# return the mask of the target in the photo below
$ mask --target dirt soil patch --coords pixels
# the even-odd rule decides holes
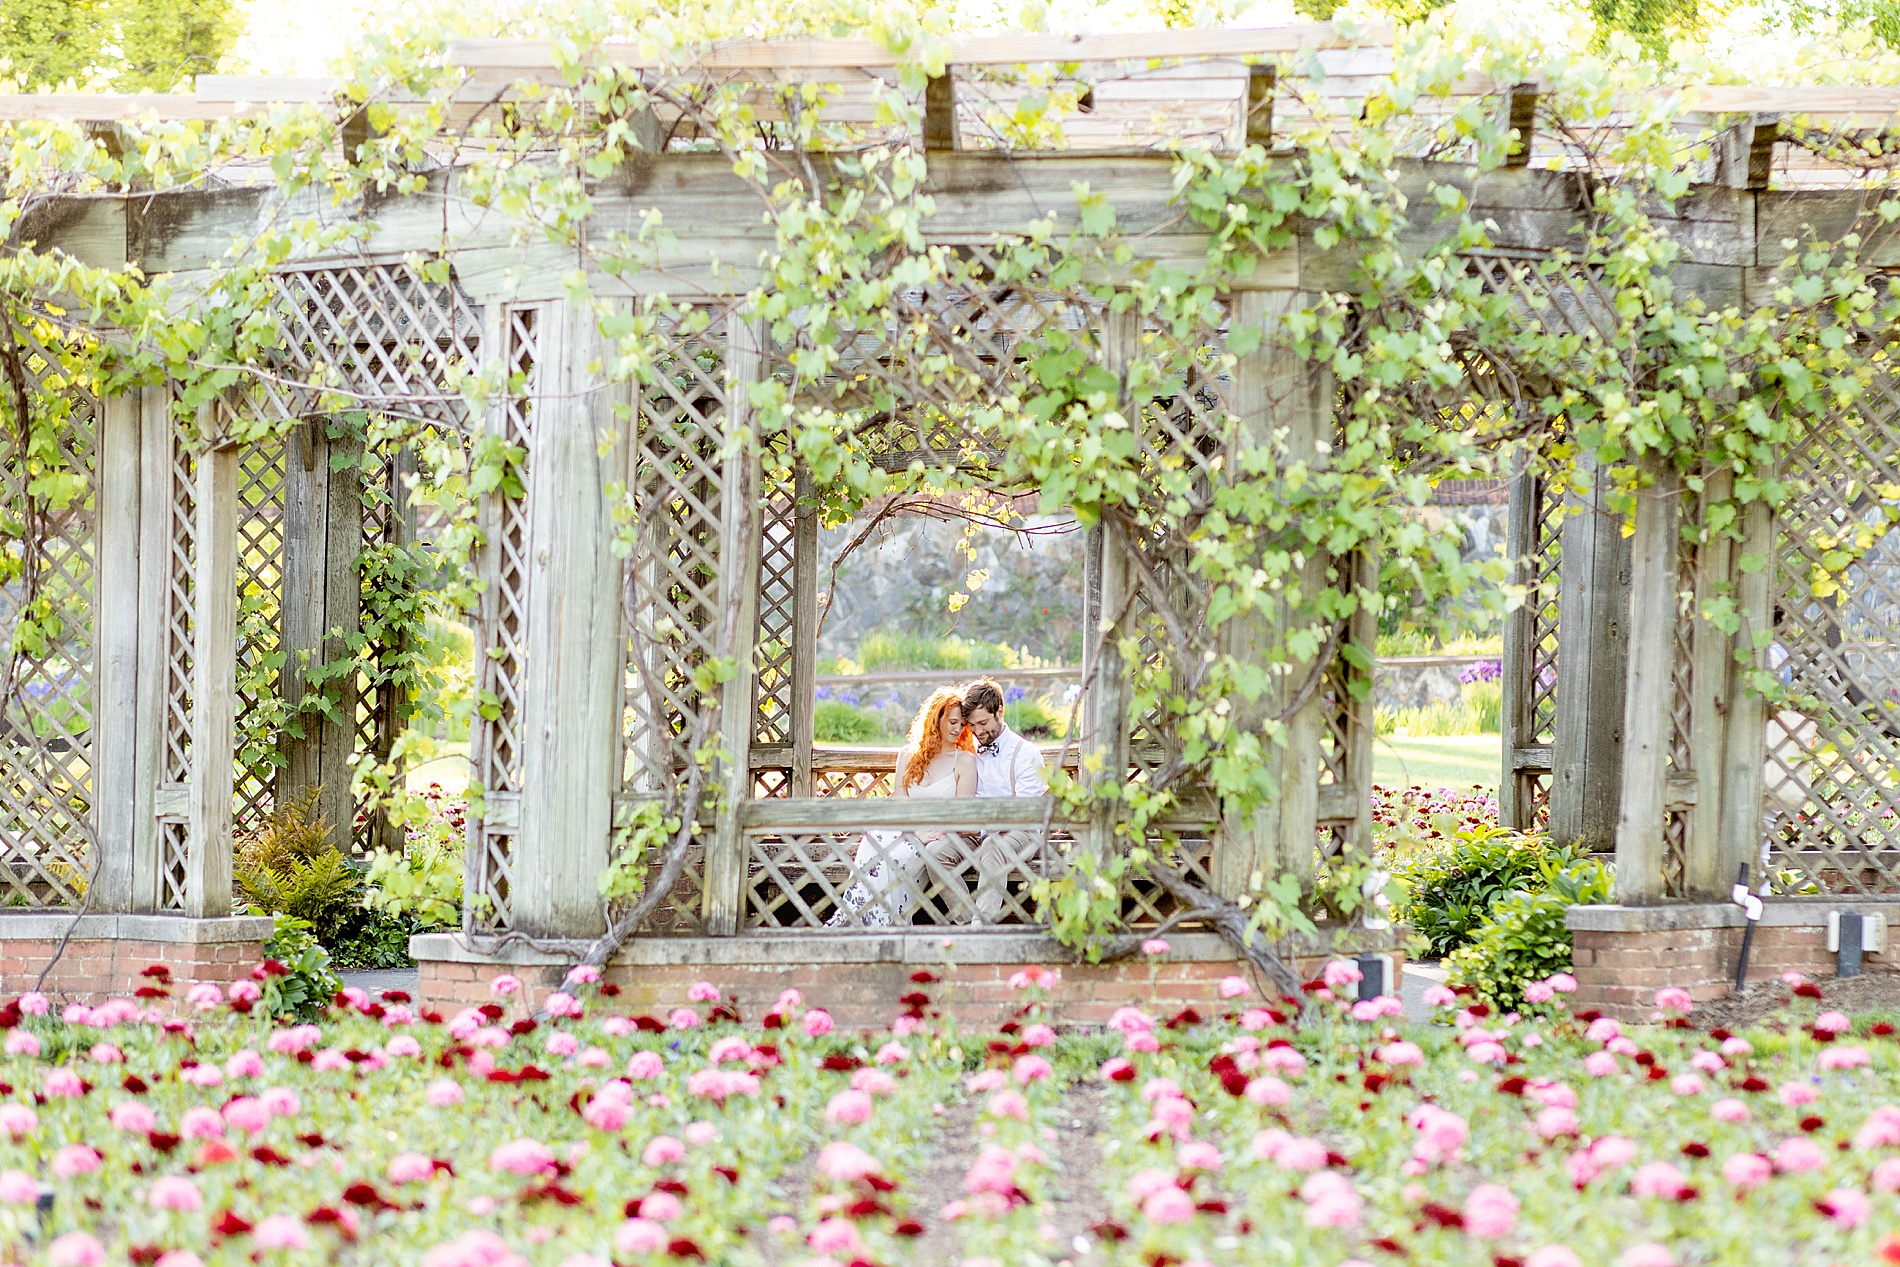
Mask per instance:
[[[1690,1018],[1700,1029],[1725,1028],[1733,1030],[1751,1026],[1770,1026],[1806,1022],[1819,1010],[1832,1009],[1857,1017],[1865,1015],[1900,1016],[1900,971],[1867,971],[1856,977],[1842,979],[1832,978],[1813,982],[1824,994],[1820,1000],[1794,997],[1792,989],[1778,980],[1754,983],[1746,991],[1698,1005]]]

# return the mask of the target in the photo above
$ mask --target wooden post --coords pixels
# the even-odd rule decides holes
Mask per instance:
[[[1302,292],[1245,291],[1237,294],[1233,326],[1264,330],[1259,348],[1240,357],[1234,371],[1232,397],[1243,446],[1258,455],[1285,439],[1285,463],[1322,462],[1321,443],[1330,443],[1332,379],[1303,360],[1279,338],[1282,319],[1303,307],[1310,297]],[[1287,720],[1284,747],[1267,740],[1265,756],[1279,789],[1273,801],[1246,819],[1224,806],[1220,844],[1213,869],[1216,886],[1223,896],[1235,897],[1252,887],[1254,877],[1290,873],[1304,880],[1312,874],[1317,834],[1319,742],[1324,720],[1322,691],[1314,691],[1307,704]],[[1236,724],[1260,726],[1291,703],[1312,665],[1293,660],[1283,679],[1243,712]],[[1258,618],[1229,621],[1229,646],[1235,656],[1245,656],[1269,640],[1284,637],[1287,629],[1269,630]],[[1307,556],[1300,580],[1303,590],[1325,584],[1330,561],[1317,551]]]
[[[1536,651],[1532,634],[1539,596],[1532,592],[1523,606],[1507,614],[1504,621],[1501,672],[1501,761],[1499,801],[1500,825],[1521,832],[1532,828],[1534,813],[1515,754],[1532,745],[1537,736],[1534,706],[1536,695]],[[1543,495],[1543,481],[1527,470],[1512,478],[1509,493],[1506,560],[1514,585],[1530,586],[1538,574],[1538,514]]]
[[[1533,81],[1514,84],[1507,92],[1505,109],[1507,125],[1516,135],[1510,141],[1503,165],[1507,167],[1526,167],[1530,161],[1535,127],[1535,115],[1539,94],[1539,85]]]
[[[1648,485],[1638,491],[1632,547],[1628,674],[1624,708],[1624,743],[1620,813],[1616,835],[1615,899],[1624,904],[1651,903],[1662,898],[1667,753],[1670,739],[1672,678],[1676,644],[1677,516],[1678,476],[1666,458],[1651,454],[1639,464]]]
[[[528,512],[527,656],[522,703],[523,771],[511,900],[512,926],[533,936],[596,936],[605,926],[597,879],[607,864],[617,767],[623,649],[620,598],[621,564],[612,549],[614,530],[605,485],[620,459],[600,453],[600,436],[624,431],[615,406],[620,393],[601,382],[603,346],[594,306],[561,300],[544,309],[532,393],[534,485]]]
[[[1724,753],[1720,827],[1720,850],[1716,863],[1717,880],[1732,884],[1742,864],[1756,865],[1762,837],[1763,772],[1766,755],[1767,702],[1748,682],[1748,674],[1767,668],[1767,647],[1773,631],[1772,557],[1774,527],[1769,507],[1759,500],[1746,508],[1743,517],[1743,537],[1734,568],[1742,624],[1725,671],[1728,684],[1729,719]]]
[[[231,828],[235,748],[237,587],[237,448],[217,438],[213,423],[216,405],[200,409],[200,434],[206,446],[198,455],[195,488],[194,635],[193,639],[191,776],[188,802],[186,914],[198,918],[225,916],[231,911],[232,875]]]
[[[1691,683],[1691,756],[1695,804],[1687,809],[1684,882],[1689,897],[1707,900],[1725,899],[1735,878],[1733,869],[1722,875],[1722,808],[1732,696],[1729,670],[1732,643],[1730,637],[1702,618],[1703,603],[1732,591],[1732,540],[1715,533],[1696,548]],[[1731,472],[1722,469],[1708,475],[1702,495],[1715,502],[1728,499],[1732,485]]]
[[[284,664],[280,674],[281,692],[294,713],[280,742],[282,759],[275,786],[275,801],[281,806],[313,786],[319,789],[317,808],[329,825],[331,842],[343,853],[350,853],[354,812],[350,761],[355,749],[358,684],[355,672],[320,684],[315,690],[330,696],[334,714],[300,707],[311,689],[306,685],[309,672],[352,656],[348,638],[359,631],[361,582],[356,563],[363,544],[360,474],[361,441],[353,437],[330,439],[323,418],[307,421],[285,440],[285,506],[281,617]]]
[[[1130,699],[1128,670],[1120,651],[1121,628],[1112,626],[1128,598],[1130,567],[1125,545],[1105,526],[1097,524],[1085,545],[1085,678],[1090,685],[1082,706],[1084,730],[1079,773],[1097,792],[1126,782],[1130,760],[1128,715]],[[1118,406],[1131,425],[1138,425],[1127,389],[1127,376],[1139,350],[1140,318],[1135,310],[1107,312],[1101,333],[1103,366],[1118,381]],[[1119,814],[1115,805],[1097,800],[1086,835],[1085,847],[1096,860],[1111,857]],[[1086,773],[1092,760],[1097,767],[1093,777]]]
[[[1623,537],[1621,519],[1608,508],[1609,472],[1580,464],[1580,472],[1590,491],[1582,501],[1572,503],[1562,529],[1561,542],[1558,676],[1550,796],[1551,836],[1563,845],[1579,841],[1592,852],[1608,852],[1616,841],[1624,754],[1623,701],[1630,626],[1630,543]],[[1666,632],[1673,640],[1673,617]],[[1673,572],[1667,580],[1673,594]]]
[[[1340,703],[1346,714],[1346,749],[1343,767],[1346,790],[1355,814],[1348,832],[1348,844],[1364,857],[1370,857],[1373,845],[1371,792],[1376,722],[1372,688],[1376,675],[1378,612],[1370,603],[1378,598],[1380,562],[1376,547],[1368,545],[1351,555],[1349,583],[1358,594],[1360,606],[1349,619],[1344,643],[1363,652],[1370,664],[1365,670],[1351,669],[1349,677],[1366,687],[1363,696],[1350,696]]]
[[[941,151],[954,151],[960,148],[959,126],[956,111],[955,75],[947,66],[942,74],[931,77],[926,81],[923,126],[923,146],[926,152]]]
[[[1271,148],[1273,139],[1273,94],[1275,90],[1277,71],[1273,65],[1250,66],[1245,111],[1244,144]]]
[[[173,460],[176,437],[172,414],[172,387],[169,383],[144,388],[138,398],[140,417],[139,573],[137,583],[138,627],[143,635],[138,646],[135,728],[136,801],[133,846],[133,911],[149,912],[161,909],[161,814],[173,810],[165,784],[173,772],[167,769],[165,739],[170,641],[168,622],[168,592],[173,562]]]
[[[764,375],[765,332],[759,323],[736,316],[728,317],[726,355],[725,455],[722,480],[720,573],[721,619],[736,599],[729,587],[738,585],[737,641],[730,651],[735,660],[735,675],[724,684],[720,709],[720,735],[729,755],[720,768],[722,795],[713,843],[706,857],[706,922],[710,935],[729,935],[737,931],[742,910],[746,858],[739,813],[752,794],[749,754],[754,683],[757,595],[761,545],[758,522],[759,457],[748,389]]]
[[[793,556],[793,608],[792,617],[790,738],[793,752],[791,796],[810,797],[815,793],[813,767],[817,608],[819,577],[819,525],[810,470],[801,464],[796,469]]]
[[[91,717],[95,746],[93,784],[98,865],[90,896],[91,909],[104,913],[135,910],[135,865],[140,797],[138,747],[158,739],[146,737],[138,723],[138,675],[140,655],[141,449],[143,389],[136,387],[100,400],[95,567],[95,638],[96,678]]]

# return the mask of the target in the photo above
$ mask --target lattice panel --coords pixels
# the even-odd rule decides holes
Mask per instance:
[[[478,634],[481,699],[472,741],[473,764],[487,796],[518,796],[521,786],[523,677],[525,672],[530,547],[528,501],[532,494],[532,382],[537,363],[538,309],[509,309],[503,316],[508,392],[491,423],[502,440],[521,454],[522,497],[499,492],[491,495],[486,517],[489,536],[485,566],[488,588]],[[503,930],[510,926],[509,899],[512,889],[514,836],[510,831],[471,821],[467,890],[475,899],[465,916],[472,926]]]
[[[42,547],[29,553],[19,538],[6,537],[0,558],[0,627],[6,631],[0,698],[0,902],[12,907],[68,907],[82,900],[96,848],[93,794],[94,623],[97,471],[96,401],[84,388],[68,379],[56,351],[34,344],[28,336],[24,366],[37,396],[62,398],[68,409],[58,432],[59,464],[83,479],[74,496],[62,506],[28,487],[34,472],[8,441],[6,462],[0,470],[0,508],[11,525],[36,519],[42,529]],[[0,410],[9,438],[17,426],[10,410]],[[21,623],[32,619],[39,636],[21,636]]]
[[[186,909],[188,893],[188,827],[186,822],[176,819],[160,820],[158,828],[159,872],[158,906],[162,911],[182,911]]]
[[[762,498],[762,539],[755,658],[755,702],[752,741],[757,744],[788,744],[792,742],[792,653],[794,642],[794,563],[796,528],[795,485],[791,468],[778,463],[775,478],[768,465],[768,484]]]
[[[814,768],[814,795],[822,797],[868,798],[893,796],[894,770],[873,771]]]
[[[171,446],[170,519],[166,583],[164,635],[167,641],[161,782],[184,783],[190,778],[191,696],[195,616],[195,458],[174,436]]]
[[[1863,411],[1791,446],[1783,472],[1799,491],[1778,507],[1777,622],[1770,660],[1790,695],[1767,724],[1766,808],[1772,820],[1767,835],[1782,891],[1875,894],[1900,892],[1900,642],[1893,636],[1900,623],[1900,505],[1889,490],[1900,477],[1900,396],[1889,364],[1881,363]]]
[[[237,569],[239,602],[237,730],[239,749],[234,777],[233,831],[239,834],[259,830],[271,811],[279,753],[279,671],[274,665],[281,651],[281,604],[285,538],[284,441],[277,439],[246,445],[240,454],[237,479],[238,503]]]
[[[1695,774],[1693,757],[1694,649],[1695,618],[1693,605],[1683,602],[1684,595],[1693,595],[1695,584],[1696,548],[1680,544],[1677,551],[1678,571],[1676,583],[1677,611],[1674,631],[1670,691],[1670,730],[1667,757],[1668,775],[1675,779],[1689,779]],[[1672,805],[1665,814],[1663,863],[1663,893],[1669,897],[1686,897],[1688,889],[1687,865],[1688,809]]]
[[[705,934],[704,905],[704,881],[705,869],[704,844],[697,842],[689,846],[680,877],[667,900],[660,905],[642,926],[641,935],[697,936]],[[616,827],[624,827],[630,820],[631,802],[623,800],[616,803]],[[656,877],[663,862],[657,849],[649,856],[647,875]],[[610,918],[617,918],[620,912],[610,911]]]
[[[1031,893],[1037,881],[1060,872],[1066,833],[1052,831],[1047,838],[1035,828],[959,832],[922,827],[862,833],[833,831],[757,831],[748,833],[743,927],[866,928],[914,925],[1034,925],[1039,911]]]
[[[754,767],[753,772],[753,789],[752,794],[755,799],[788,799],[792,793],[792,770],[788,767]]]
[[[623,789],[629,795],[656,795],[691,759],[687,740],[699,697],[692,678],[697,667],[718,655],[720,535],[725,496],[723,344],[717,330],[670,324],[656,368],[640,392],[634,420],[633,475],[629,485],[639,532],[625,580],[632,598],[633,630],[629,639],[623,718],[625,753]]]
[[[1171,858],[1183,875],[1209,891],[1215,889],[1212,871],[1213,837],[1208,831],[1181,832],[1171,840],[1159,832],[1149,832],[1148,846],[1160,856]],[[1124,882],[1121,897],[1121,914],[1124,923],[1131,929],[1154,927],[1178,912],[1180,908],[1174,897],[1149,881],[1136,879]],[[1175,927],[1185,930],[1204,927],[1199,921],[1185,921]]]
[[[1553,335],[1572,336],[1580,340],[1592,335],[1605,338],[1615,330],[1614,295],[1602,279],[1600,267],[1556,261],[1544,254],[1529,251],[1492,249],[1464,253],[1469,266],[1487,291],[1509,297],[1527,324]]]
[[[358,403],[382,413],[406,416],[458,428],[464,426],[467,406],[453,385],[462,371],[477,364],[482,318],[454,279],[442,283],[419,280],[404,266],[381,264],[278,271],[267,278],[286,334],[286,345],[275,352],[275,378],[259,380],[278,416],[301,419]]]
[[[1546,481],[1539,480],[1535,513],[1533,552],[1531,558],[1528,642],[1531,660],[1528,667],[1531,729],[1524,742],[1541,745],[1554,743],[1557,702],[1557,681],[1561,553],[1561,497],[1552,493]]]

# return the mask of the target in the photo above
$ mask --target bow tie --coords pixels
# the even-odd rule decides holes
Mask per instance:
[[[980,755],[985,755],[994,757],[1000,754],[1000,739],[981,746],[977,749]]]

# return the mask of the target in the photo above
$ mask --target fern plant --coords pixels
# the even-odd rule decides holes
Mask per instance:
[[[319,788],[312,785],[273,810],[260,830],[240,840],[235,851],[233,880],[243,901],[256,912],[287,915],[311,925],[321,936],[363,905],[364,880],[330,840],[330,825],[318,808]]]

